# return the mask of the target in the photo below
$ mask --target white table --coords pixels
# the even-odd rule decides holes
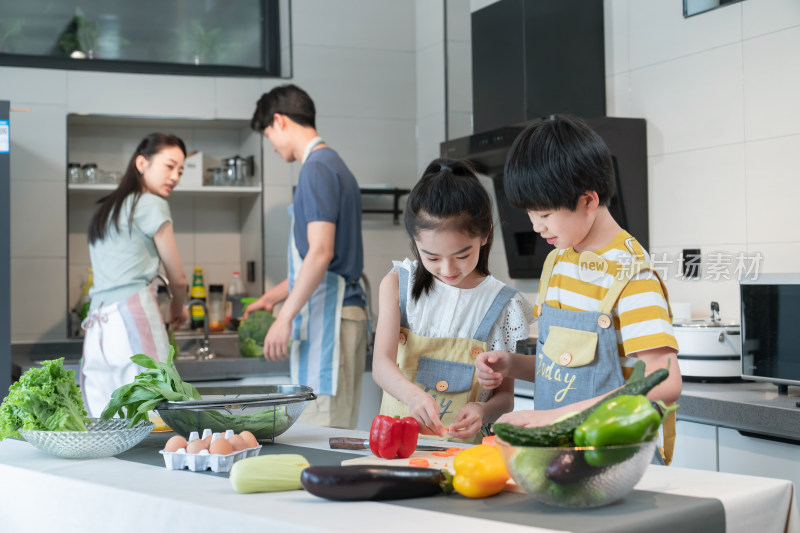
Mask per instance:
[[[241,495],[233,491],[227,478],[184,471],[174,471],[115,458],[88,460],[66,460],[44,454],[25,442],[8,439],[0,443],[0,531],[7,533],[22,531],[92,532],[96,531],[194,533],[207,531],[277,533],[307,532],[388,533],[464,531],[549,532],[553,530],[410,508],[379,502],[333,502],[317,498],[303,491]],[[686,496],[713,497],[723,502],[728,532],[800,532],[793,485],[789,481],[667,467],[650,466],[636,489]],[[277,439],[279,443],[328,450],[328,436],[367,436],[364,432],[296,425]]]

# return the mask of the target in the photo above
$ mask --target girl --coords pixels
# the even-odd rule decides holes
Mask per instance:
[[[421,434],[478,443],[482,427],[513,408],[513,381],[505,380],[494,392],[482,391],[474,371],[473,361],[479,353],[502,346],[510,352],[516,351],[516,341],[528,338],[533,306],[524,295],[491,276],[487,270],[493,235],[492,206],[490,198],[467,161],[434,160],[427,168],[407,199],[405,222],[416,261],[394,262],[394,267],[380,283],[379,312],[374,351],[373,378],[384,391],[381,414],[412,416],[419,422]]]
[[[81,367],[81,389],[89,417],[99,417],[115,389],[131,381],[141,369],[129,360],[133,354],[144,353],[162,361],[166,361],[169,345],[167,332],[150,286],[162,261],[171,288],[170,323],[176,329],[188,319],[188,312],[184,306],[187,283],[176,245],[169,206],[166,199],[180,181],[186,150],[183,141],[177,136],[153,133],[143,139],[132,156],[118,188],[99,202],[100,206],[92,218],[89,230],[90,255],[94,278],[90,311],[82,326],[86,330]]]

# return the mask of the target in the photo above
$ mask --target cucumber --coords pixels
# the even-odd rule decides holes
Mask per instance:
[[[630,379],[619,389],[608,395],[600,401],[584,410],[559,422],[544,426],[528,428],[505,423],[495,424],[492,427],[493,432],[504,441],[516,446],[556,447],[572,445],[574,430],[585,421],[585,420],[598,405],[609,399],[622,395],[645,395],[669,376],[669,369],[661,368],[640,379]],[[637,376],[636,371],[632,377]]]

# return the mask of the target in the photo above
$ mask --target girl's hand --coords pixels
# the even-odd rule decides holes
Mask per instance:
[[[428,435],[445,436],[445,428],[440,419],[438,405],[432,396],[419,389],[408,404],[409,410],[409,415],[415,418],[419,424],[420,434]]]
[[[510,354],[503,351],[492,351],[479,354],[475,360],[475,367],[477,371],[478,382],[484,389],[489,390],[496,389],[502,382],[504,377],[508,375],[511,364]]]
[[[480,431],[482,425],[483,415],[483,408],[480,403],[470,402],[460,410],[451,424],[449,430],[449,434],[456,438],[465,439],[474,435]]]

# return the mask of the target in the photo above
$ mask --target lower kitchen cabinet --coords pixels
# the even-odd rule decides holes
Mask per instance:
[[[776,478],[787,479],[794,483],[796,490],[800,485],[800,443],[784,442],[741,434],[738,430],[720,427],[718,431],[719,445],[719,471],[723,472],[754,475]]]
[[[678,420],[676,426],[677,432],[672,464],[673,466],[712,471],[718,471],[717,458],[717,427],[710,425]]]

